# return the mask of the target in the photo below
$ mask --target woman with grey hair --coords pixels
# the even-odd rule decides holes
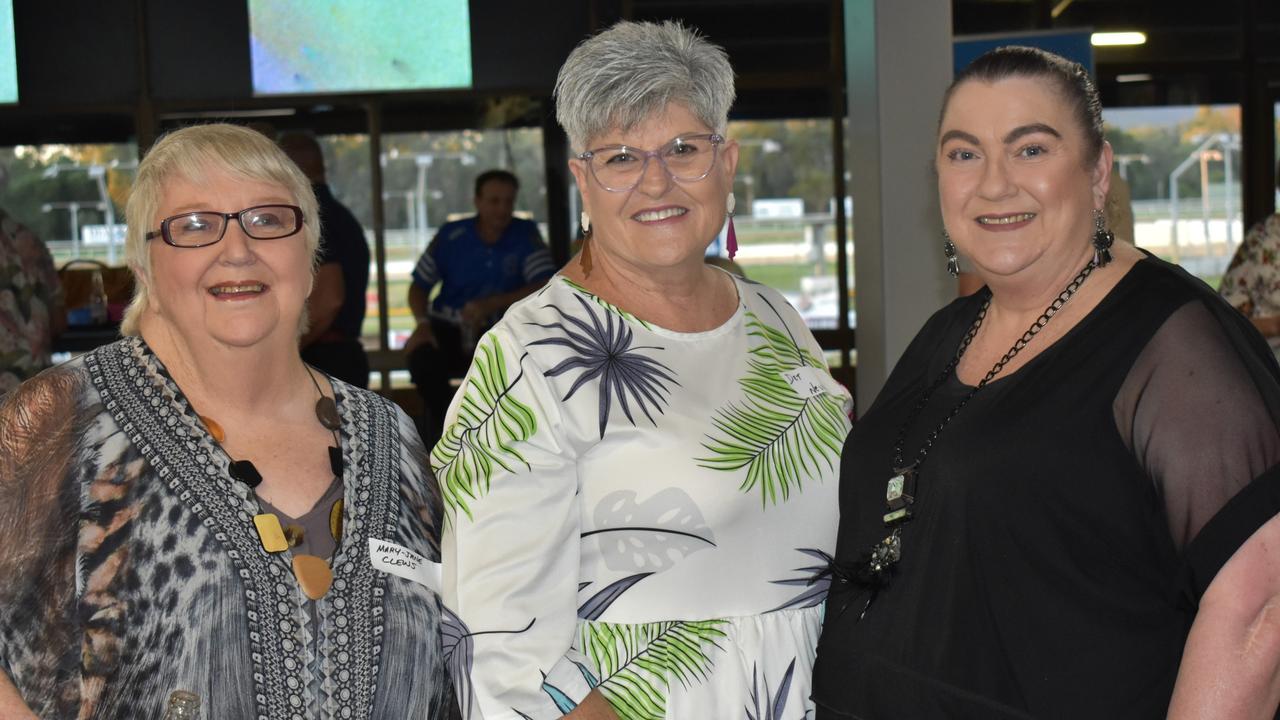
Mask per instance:
[[[438,595],[409,573],[387,574],[386,554],[418,563],[437,559],[438,500],[412,423],[388,401],[315,372],[301,361],[298,344],[318,246],[317,206],[308,180],[269,138],[229,124],[180,129],[159,140],[141,163],[128,205],[127,256],[139,288],[123,322],[124,338],[25,382],[0,409],[0,718],[158,718],[171,706],[196,706],[205,718],[376,718],[443,717],[450,697],[442,672]]]
[[[456,690],[465,718],[721,718],[740,714],[781,719],[808,717],[810,677],[826,584],[822,572],[834,541],[838,449],[848,429],[849,393],[831,379],[820,348],[798,315],[777,292],[704,264],[703,255],[730,215],[738,145],[724,136],[734,92],[732,70],[722,50],[677,23],[623,23],[581,43],[561,69],[556,89],[558,116],[577,153],[569,163],[583,197],[586,246],[543,290],[513,306],[479,344],[473,365],[450,409],[444,435],[432,456],[448,515],[442,542],[445,567],[446,643]]]

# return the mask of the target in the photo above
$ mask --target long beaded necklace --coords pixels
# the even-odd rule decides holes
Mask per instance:
[[[295,553],[292,558],[293,571],[305,595],[313,601],[325,597],[332,584],[332,571],[325,559],[305,553]],[[281,553],[303,542],[303,529],[295,525],[283,526],[275,513],[258,512],[252,520],[264,550],[269,553]],[[341,480],[343,473],[343,462],[338,431],[342,423],[334,399],[324,394],[311,368],[306,366],[308,374],[319,396],[315,406],[315,414],[320,423],[333,434],[334,444],[328,448],[329,463],[335,479]],[[262,483],[263,478],[252,461],[230,459],[229,475],[253,489]],[[329,518],[329,529],[335,541],[341,541],[344,500],[340,499],[331,507]],[[219,423],[207,416],[198,415],[211,437],[221,445],[225,442],[225,432]]]
[[[1069,300],[1099,264],[1095,259],[1089,262],[977,384],[951,409],[928,435],[910,463],[904,462],[904,449],[906,434],[927,405],[931,397],[952,374],[983,323],[990,306],[990,295],[986,298],[952,358],[942,372],[926,389],[899,429],[894,442],[893,471],[886,487],[886,510],[882,520],[890,532],[854,565],[852,576],[844,578],[862,586],[870,593],[859,618],[864,617],[879,591],[888,585],[895,567],[901,558],[903,526],[914,516],[919,471],[941,432],[972,398],[994,378],[1048,323]]]

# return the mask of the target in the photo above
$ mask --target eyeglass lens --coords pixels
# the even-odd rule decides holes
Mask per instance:
[[[200,246],[217,242],[223,235],[227,218],[226,214],[214,212],[195,212],[166,219],[168,237],[173,244],[181,246]],[[299,229],[299,218],[293,207],[268,205],[246,209],[236,216],[245,234],[254,239],[273,239],[293,235]]]
[[[589,161],[592,171],[598,181],[608,189],[628,189],[635,186],[640,180],[650,159],[656,156],[667,171],[674,179],[687,182],[700,180],[708,175],[716,159],[717,147],[710,136],[701,136],[676,138],[659,150],[650,152],[626,146],[615,146],[594,151]]]

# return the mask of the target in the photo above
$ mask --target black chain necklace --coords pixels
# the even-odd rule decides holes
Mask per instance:
[[[942,372],[926,389],[899,429],[894,442],[893,475],[886,486],[886,511],[882,520],[891,533],[871,548],[856,565],[851,576],[845,578],[865,588],[870,594],[859,618],[865,615],[879,590],[888,585],[895,565],[901,559],[901,538],[903,525],[912,518],[919,470],[941,432],[974,396],[1003,370],[1006,365],[1036,336],[1071,298],[1099,264],[1091,260],[974,387],[952,408],[926,437],[911,463],[904,463],[904,449],[906,434],[915,423],[935,392],[955,371],[961,359],[982,325],[990,306],[990,295],[984,302],[953,356]]]

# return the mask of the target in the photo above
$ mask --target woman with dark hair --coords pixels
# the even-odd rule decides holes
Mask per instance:
[[[1113,239],[1102,218],[1112,162],[1094,85],[1082,67],[1037,49],[1011,47],[990,51],[958,76],[944,98],[936,156],[947,263],[963,253],[987,287],[940,310],[921,330],[845,443],[841,472],[841,527],[813,683],[819,718],[1030,718],[1272,717],[1280,697],[1280,627],[1273,611],[1280,599],[1280,369],[1256,331],[1208,288],[1181,270]]]

